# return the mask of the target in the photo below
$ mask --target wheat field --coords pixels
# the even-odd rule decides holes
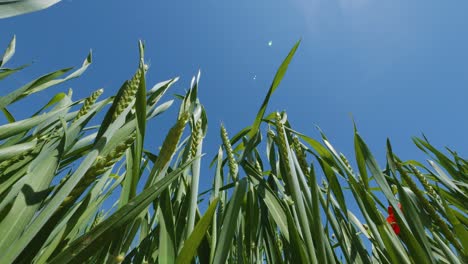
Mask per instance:
[[[18,121],[8,109],[10,105],[47,89],[81,76],[92,62],[92,54],[88,56],[77,70],[61,69],[44,75],[11,92],[0,97],[0,108],[8,121],[0,126],[0,263],[316,263],[467,263],[468,247],[467,189],[468,161],[450,149],[437,149],[425,138],[413,138],[414,144],[426,155],[427,161],[401,160],[388,139],[385,161],[377,162],[355,125],[354,134],[355,157],[345,157],[322,132],[317,139],[295,131],[285,112],[266,113],[268,102],[280,83],[300,43],[296,43],[279,67],[254,121],[238,132],[227,131],[223,125],[210,127],[219,130],[221,143],[218,153],[204,153],[202,147],[207,130],[207,115],[198,94],[199,75],[194,77],[186,95],[163,102],[162,97],[178,79],[171,79],[147,88],[146,76],[150,71],[145,63],[144,46],[140,41],[136,70],[113,96],[105,97],[101,88],[85,98],[72,100],[72,91],[58,93],[29,117]],[[180,108],[159,150],[155,153],[145,148],[146,125],[171,107]],[[14,37],[0,62],[0,81],[24,68],[6,68],[16,49]],[[202,159],[210,159],[212,166],[206,173],[213,175],[212,188],[204,193],[200,189]]]

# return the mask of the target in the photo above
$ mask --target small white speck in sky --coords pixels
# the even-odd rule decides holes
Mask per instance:
[[[258,76],[254,75],[253,80],[256,80],[256,77]]]
[[[271,47],[273,42],[271,41],[269,41],[268,43],[268,47],[269,45]]]

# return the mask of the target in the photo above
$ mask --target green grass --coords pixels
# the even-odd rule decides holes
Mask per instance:
[[[146,123],[173,106],[173,101],[162,102],[161,98],[177,79],[166,80],[148,91],[146,84],[147,67],[144,63],[144,46],[140,43],[140,57],[135,75],[125,82],[115,96],[103,98],[100,90],[83,99],[73,100],[71,93],[58,93],[43,107],[26,119],[18,120],[8,110],[10,105],[44,90],[80,76],[92,62],[90,54],[79,69],[71,73],[70,67],[46,74],[0,98],[0,107],[9,123],[0,125],[0,253],[0,263],[302,263],[466,263],[468,251],[467,187],[468,161],[450,149],[438,150],[424,138],[414,138],[414,144],[426,154],[429,163],[398,159],[388,140],[386,163],[381,168],[356,128],[354,132],[355,158],[348,158],[341,154],[323,134],[318,140],[294,130],[285,113],[266,113],[269,100],[279,85],[298,46],[298,41],[282,63],[252,124],[232,136],[221,126],[222,145],[217,153],[203,154],[202,147],[207,128],[206,113],[197,95],[199,78],[194,78],[192,85],[180,102],[179,110],[158,154],[144,149]],[[199,188],[201,159],[211,159],[213,154],[213,181],[207,211],[199,211],[200,192]],[[0,64],[0,80],[24,68],[4,68],[16,49],[13,38]],[[387,223],[389,206],[393,207],[395,223]],[[394,230],[397,224],[400,230],[398,234]],[[351,159],[357,167],[351,168]],[[104,202],[116,207],[103,206]]]

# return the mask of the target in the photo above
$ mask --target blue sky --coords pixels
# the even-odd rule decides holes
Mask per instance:
[[[191,77],[201,68],[200,99],[207,109],[209,121],[209,129],[204,149],[210,161],[220,144],[219,125],[223,121],[231,135],[252,122],[275,73],[276,69],[296,41],[302,37],[302,43],[281,85],[274,95],[267,111],[286,110],[291,122],[296,129],[319,138],[314,125],[320,126],[335,147],[348,156],[353,157],[351,113],[362,135],[381,162],[385,153],[385,139],[389,137],[397,154],[404,159],[419,159],[423,157],[411,141],[411,137],[425,134],[433,144],[439,147],[448,146],[458,151],[462,157],[467,157],[468,111],[468,21],[465,17],[468,3],[462,0],[446,2],[440,1],[303,0],[173,1],[140,0],[134,1],[112,0],[65,0],[51,8],[31,14],[0,20],[0,46],[5,48],[13,34],[17,34],[17,52],[9,67],[35,61],[31,67],[0,85],[2,94],[20,86],[36,76],[64,67],[79,66],[89,50],[93,50],[94,62],[90,69],[78,79],[39,95],[35,100],[26,102],[32,107],[17,105],[10,109],[15,115],[25,117],[36,109],[35,105],[46,101],[50,95],[73,87],[75,99],[85,97],[98,88],[104,88],[106,96],[115,93],[123,81],[131,77],[137,67],[138,51],[137,40],[142,39],[146,44],[146,57],[151,66],[148,76],[148,86],[176,76],[182,78],[165,99],[170,100],[173,93],[182,93],[189,85]],[[154,151],[158,150],[155,142],[160,141],[174,121],[176,106],[172,111],[151,122],[148,128],[149,147]],[[210,185],[214,171],[205,168],[201,190]]]

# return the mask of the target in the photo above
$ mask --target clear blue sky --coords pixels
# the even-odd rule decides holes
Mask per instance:
[[[27,101],[31,106],[18,105],[10,109],[15,115],[24,116],[33,112],[40,100],[44,101],[52,94],[73,87],[75,99],[87,96],[94,90],[103,87],[106,95],[115,93],[123,81],[131,77],[137,66],[138,53],[137,40],[142,39],[146,44],[146,58],[152,63],[148,78],[148,86],[179,75],[181,79],[165,99],[170,100],[173,93],[182,93],[189,85],[191,77],[201,68],[200,98],[208,111],[209,129],[204,149],[209,161],[216,152],[219,144],[219,124],[223,121],[231,135],[252,122],[277,68],[293,44],[302,37],[302,43],[281,85],[274,95],[267,111],[286,110],[293,125],[298,130],[318,137],[314,124],[320,126],[335,147],[348,156],[353,157],[351,112],[357,123],[358,129],[381,162],[385,153],[385,141],[388,136],[392,140],[394,151],[404,159],[421,158],[420,153],[410,139],[424,132],[431,142],[439,147],[450,146],[465,158],[468,153],[468,108],[466,104],[468,99],[468,1],[458,0],[448,1],[294,0],[183,1],[129,0],[65,0],[51,8],[31,14],[0,20],[0,46],[3,50],[13,34],[17,34],[17,52],[9,67],[35,61],[33,65],[7,82],[0,83],[0,95],[18,87],[36,76],[64,67],[80,65],[90,49],[94,50],[94,62],[90,69],[80,78],[40,95],[37,101]],[[168,127],[174,123],[176,106],[172,111],[152,121],[147,131],[152,151],[158,147],[150,142],[159,142],[165,135]],[[205,167],[201,190],[209,186],[214,172]]]

